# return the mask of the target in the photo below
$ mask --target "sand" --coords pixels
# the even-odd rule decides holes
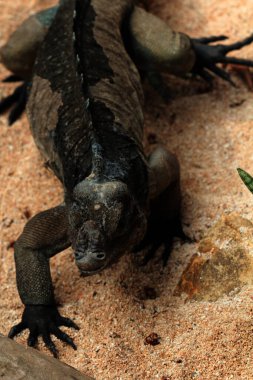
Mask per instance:
[[[161,380],[216,379],[253,379],[253,346],[252,342],[253,324],[253,286],[244,286],[239,291],[224,295],[214,302],[188,300],[186,295],[175,296],[174,291],[184,270],[192,257],[198,250],[198,243],[183,244],[176,240],[168,265],[164,268],[159,260],[153,260],[145,267],[140,267],[133,254],[129,254],[103,273],[87,278],[80,277],[73,260],[73,253],[69,250],[52,259],[52,273],[57,301],[61,304],[60,313],[73,319],[81,327],[79,332],[68,331],[79,348],[75,351],[60,342],[56,343],[60,351],[60,359],[98,380],[121,380],[157,379]],[[222,215],[236,212],[252,221],[253,197],[242,184],[236,172],[238,166],[253,173],[253,164],[251,130],[253,123],[253,95],[242,82],[234,78],[239,87],[233,88],[217,78],[213,91],[203,92],[205,86],[201,82],[175,80],[168,77],[174,98],[170,104],[165,104],[153,90],[145,86],[146,101],[145,116],[147,149],[151,150],[155,145],[151,143],[155,133],[157,142],[162,142],[177,155],[181,164],[183,204],[183,224],[187,234],[198,241]],[[5,115],[0,118],[0,255],[1,260],[0,283],[1,300],[0,307],[0,332],[6,335],[12,325],[19,322],[23,308],[16,289],[12,243],[20,234],[27,219],[40,211],[58,204],[62,198],[62,191],[58,182],[45,167],[32,139],[26,116],[9,129]],[[176,0],[172,1],[154,0],[150,3],[151,10],[165,20],[175,29],[196,37],[217,34],[228,34],[233,42],[252,33],[253,6],[251,0],[194,0]],[[2,45],[9,34],[19,23],[39,6],[46,6],[51,1],[19,0],[9,3],[0,0],[1,11],[0,20],[1,28],[0,41]],[[145,345],[145,338],[154,332],[160,337],[158,345]],[[253,45],[236,54],[253,60]],[[13,85],[1,84],[0,95],[5,96],[12,91]],[[26,344],[26,331],[16,341]],[[1,66],[0,75],[3,79],[9,73]],[[152,288],[151,299],[147,299],[147,288]],[[40,342],[39,350],[49,353]]]

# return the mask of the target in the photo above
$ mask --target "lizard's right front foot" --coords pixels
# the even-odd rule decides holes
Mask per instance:
[[[12,94],[4,98],[0,101],[0,114],[2,114],[9,109],[11,109],[8,118],[8,124],[11,125],[21,116],[25,109],[27,101],[27,92],[28,82],[24,82],[14,90]],[[13,75],[5,79],[4,82],[22,81],[21,80],[21,79]]]
[[[173,248],[173,240],[175,236],[180,239],[182,243],[193,243],[193,240],[186,235],[183,230],[179,217],[174,220],[165,221],[153,220],[150,218],[147,232],[145,237],[143,241],[135,248],[134,252],[137,253],[145,249],[145,254],[143,259],[140,265],[145,266],[156,254],[159,249],[162,248],[162,252],[161,257],[164,268],[166,266],[171,252]]]
[[[52,334],[56,336],[60,340],[66,343],[76,350],[77,348],[72,339],[69,335],[63,332],[59,328],[59,326],[64,326],[73,328],[79,331],[79,328],[71,319],[62,317],[55,306],[33,305],[26,305],[23,313],[21,322],[18,324],[12,327],[8,335],[8,337],[12,339],[24,330],[29,328],[29,336],[27,342],[29,346],[34,347],[37,343],[39,335],[42,335],[43,340],[47,348],[50,350],[54,357],[58,358],[58,351],[50,336]]]

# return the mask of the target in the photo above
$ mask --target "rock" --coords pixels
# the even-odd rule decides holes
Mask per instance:
[[[0,336],[0,378],[3,380],[51,380],[49,379],[58,380],[95,380],[82,374],[72,367],[69,366],[52,357],[47,356],[39,352],[38,350],[23,346],[5,337]]]
[[[191,298],[198,300],[214,301],[223,295],[228,294],[233,291],[239,291],[244,284],[253,284],[253,224],[248,220],[235,213],[228,215],[224,215],[208,232],[207,236],[200,241],[197,253],[193,257],[183,273],[175,291],[176,296],[185,293]]]

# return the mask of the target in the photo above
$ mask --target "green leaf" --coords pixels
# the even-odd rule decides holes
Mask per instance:
[[[240,168],[237,168],[238,173],[242,180],[249,190],[253,193],[253,177],[247,173],[247,172]]]

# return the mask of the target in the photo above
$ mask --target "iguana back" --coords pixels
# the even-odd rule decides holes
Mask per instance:
[[[125,50],[121,34],[121,25],[126,13],[131,11],[132,2],[124,0],[111,2],[107,0],[76,1],[71,0],[62,2],[51,27],[38,54],[35,66],[33,83],[28,106],[28,112],[35,141],[46,159],[56,174],[63,182],[67,189],[71,189],[93,171],[99,172],[103,160],[103,175],[129,180],[129,174],[120,173],[119,165],[120,157],[125,155],[132,156],[133,160],[142,161],[142,137],[143,117],[142,110],[143,96],[138,71]]]

